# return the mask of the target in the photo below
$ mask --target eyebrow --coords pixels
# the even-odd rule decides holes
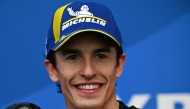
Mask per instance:
[[[67,50],[63,50],[61,53],[64,55],[76,53],[80,53],[80,51],[75,49],[65,49]],[[103,48],[99,48],[93,51],[93,53],[106,52],[111,52],[110,48],[108,47],[101,47]]]
[[[79,50],[71,49],[65,49],[67,50],[63,50],[62,53],[64,55],[76,53],[80,53],[80,51]]]
[[[110,48],[108,47],[101,47],[103,48],[99,48],[94,51],[94,53],[103,52],[111,52]]]

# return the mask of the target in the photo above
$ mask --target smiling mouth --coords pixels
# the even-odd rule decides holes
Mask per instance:
[[[103,85],[97,84],[91,84],[89,85],[77,85],[78,90],[79,89],[88,90],[94,90],[99,88]]]

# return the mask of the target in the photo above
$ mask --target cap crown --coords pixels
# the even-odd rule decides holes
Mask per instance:
[[[53,17],[49,30],[47,39],[46,40],[46,56],[52,50],[56,50],[60,48],[69,38],[81,32],[89,31],[93,31],[101,33],[111,38],[118,43],[119,46],[122,45],[122,40],[120,32],[111,12],[106,6],[97,3],[89,2],[85,3],[81,2],[74,2],[69,4],[68,4],[61,7],[56,10]]]

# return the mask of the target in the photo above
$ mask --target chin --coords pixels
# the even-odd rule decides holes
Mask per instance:
[[[79,103],[76,104],[78,104],[77,108],[82,109],[96,109],[101,107],[102,105],[99,99],[98,101],[96,100],[97,101],[93,100],[86,100],[84,101],[83,101]]]
[[[82,109],[96,109],[100,107],[100,105],[98,104],[92,103],[94,104],[90,104],[84,103],[86,104],[81,104],[79,108]]]

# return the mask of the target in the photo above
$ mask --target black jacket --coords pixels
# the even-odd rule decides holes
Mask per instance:
[[[135,107],[134,106],[128,107],[123,103],[124,102],[119,101],[118,100],[119,104],[119,109],[139,109]]]

